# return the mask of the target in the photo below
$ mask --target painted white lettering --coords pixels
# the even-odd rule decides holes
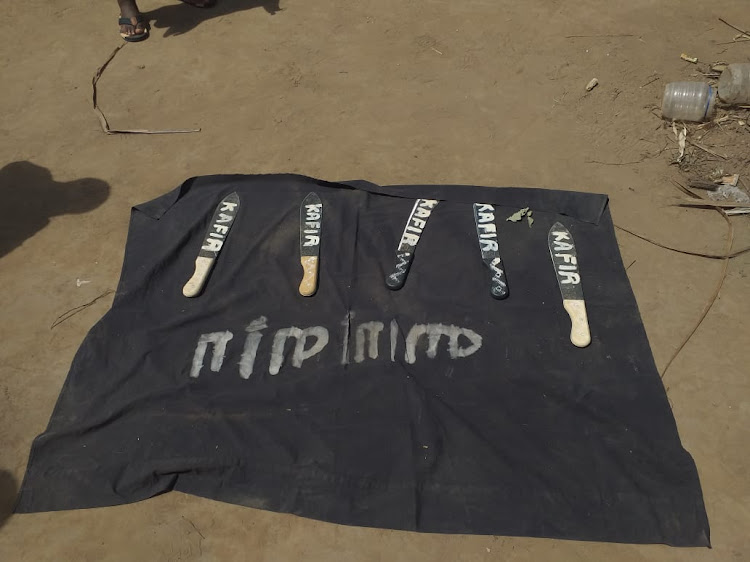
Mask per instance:
[[[563,254],[557,253],[554,257],[562,258],[565,263],[569,263],[575,265],[577,264],[577,257],[570,254]]]
[[[239,364],[240,376],[244,379],[248,379],[253,372],[254,364],[256,358],[259,345],[263,335],[261,331],[267,327],[267,317],[262,316],[252,321],[245,329],[247,333],[244,347]]]
[[[562,240],[569,240],[569,233],[568,233],[564,231],[553,231],[552,234],[556,240],[553,241],[558,242]]]
[[[392,319],[390,323],[390,337],[391,357],[391,361],[395,363],[395,356],[397,345],[398,325],[396,320]]]
[[[490,264],[490,268],[493,273],[493,277],[502,287],[506,287],[506,283],[502,280],[502,278],[504,271],[498,266],[501,262],[501,258],[497,257],[492,260]]]
[[[356,332],[356,349],[354,359],[358,364],[365,360],[365,331],[369,334],[368,338],[369,342],[367,353],[371,359],[378,359],[378,347],[379,333],[383,330],[384,326],[383,322],[374,321],[363,323],[358,326]]]
[[[303,245],[304,246],[306,247],[319,245],[320,241],[320,240],[319,236],[317,236],[306,234],[305,237],[305,241]]]
[[[430,209],[424,208],[420,206],[418,206],[414,211],[414,217],[423,218],[429,218],[431,211]]]
[[[195,378],[199,376],[204,363],[204,358],[209,343],[213,344],[213,352],[210,366],[210,370],[217,373],[222,367],[226,351],[227,343],[233,338],[233,334],[227,330],[222,332],[218,332],[203,334],[199,337],[192,362],[190,377]]]
[[[559,271],[559,275],[565,278],[560,280],[561,284],[580,284],[580,277],[578,273],[573,272]]]
[[[480,212],[478,213],[479,223],[490,223],[494,221],[494,213]]]
[[[205,251],[209,251],[218,252],[222,247],[223,241],[212,238],[207,238],[204,245],[201,249]]]
[[[445,336],[445,347],[450,359],[460,359],[476,353],[482,347],[482,336],[470,329],[447,324],[415,324],[405,335],[405,362],[411,365],[417,361],[417,348],[424,350],[428,359],[435,359],[439,352],[441,339]],[[288,362],[296,369],[302,368],[304,362],[323,352],[329,342],[329,332],[325,327],[315,326],[303,329],[293,326],[276,331],[270,346],[269,375],[277,375]],[[350,310],[340,324],[343,329],[341,365],[349,365],[351,348],[353,361],[359,364],[369,359],[380,359],[380,335],[385,329],[385,323],[378,321],[363,322],[354,328],[355,313]],[[189,374],[191,378],[199,378],[211,345],[209,367],[211,372],[220,372],[225,362],[228,344],[234,338],[231,331],[220,331],[200,335],[193,356]],[[264,316],[259,316],[247,325],[243,349],[237,363],[240,377],[247,380],[257,371],[256,363],[264,359],[261,346],[269,320]],[[398,340],[401,327],[394,317],[389,324],[390,362],[397,362]],[[500,271],[494,261],[490,266],[496,272]],[[291,338],[296,339],[291,347],[286,343]],[[426,335],[426,341],[421,338]]]
[[[419,236],[408,232],[404,232],[401,240],[401,244],[408,244],[414,246],[419,242]]]
[[[454,326],[449,326],[453,330],[450,336],[448,349],[451,359],[468,357],[480,349],[482,345],[482,337],[477,333],[472,330],[465,328],[461,328]],[[470,347],[460,347],[458,342],[459,336],[463,336],[471,342]]]
[[[215,222],[220,223],[227,223],[232,221],[234,216],[221,213],[220,212],[219,219]]]
[[[214,229],[219,233],[222,234],[227,234],[229,230],[229,227],[217,224],[215,224],[211,227]]]
[[[305,360],[310,358],[322,351],[329,341],[329,334],[327,329],[321,326],[315,326],[303,329],[292,327],[278,330],[274,337],[272,348],[271,358],[269,366],[269,374],[274,375],[278,374],[284,362],[284,351],[286,340],[292,336],[297,340],[292,354],[291,365],[296,368],[300,368]],[[310,349],[305,349],[307,339],[311,337],[317,338],[315,342]]]
[[[234,211],[236,207],[239,204],[235,203],[227,202],[223,202],[220,211]]]
[[[564,242],[560,242],[554,241],[554,250],[557,252],[565,252],[573,249],[574,248],[573,244],[568,243]]]
[[[426,221],[420,219],[416,217],[412,219],[412,222],[415,227],[419,229],[424,229],[426,225]]]
[[[493,240],[481,239],[479,240],[481,248],[481,251],[485,252],[490,251],[498,251],[499,249],[498,243]]]
[[[406,339],[405,361],[413,365],[416,361],[416,347],[421,336],[427,335],[428,339],[427,357],[431,359],[436,358],[438,345],[441,336],[449,337],[448,350],[451,359],[467,357],[480,349],[482,344],[482,337],[472,330],[451,325],[439,324],[415,324],[411,329]],[[459,348],[458,337],[464,335],[472,344],[466,348]]]
[[[349,355],[348,351],[351,327],[351,321],[355,316],[355,312],[351,311],[348,311],[346,317],[341,323],[342,327],[344,328],[343,341],[342,355],[341,364],[346,366],[349,362]]]
[[[313,204],[309,205],[306,205],[306,221],[319,221],[322,216],[322,204]]]

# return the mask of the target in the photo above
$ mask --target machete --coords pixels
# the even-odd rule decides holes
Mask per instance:
[[[233,192],[222,200],[217,207],[208,228],[202,245],[195,262],[195,271],[183,288],[183,296],[188,297],[194,297],[200,294],[228,235],[230,229],[238,212],[239,204],[239,197],[237,193]]]
[[[497,230],[495,222],[494,207],[489,204],[474,203],[473,207],[477,233],[482,260],[492,273],[490,292],[492,297],[499,299],[506,299],[509,293],[503,263],[499,253]]]
[[[323,205],[317,193],[311,192],[304,199],[300,208],[300,258],[304,273],[298,292],[303,296],[311,296],[317,291],[318,279],[320,242],[323,213]]]
[[[414,252],[433,209],[438,204],[439,200],[417,199],[410,214],[396,252],[396,260],[394,271],[386,277],[386,285],[392,290],[401,289],[405,283],[407,275],[414,257]]]
[[[571,320],[571,327],[570,340],[576,347],[585,347],[590,344],[591,339],[582,288],[575,245],[571,234],[561,223],[557,222],[551,228],[548,235],[548,243],[551,257],[563,301],[563,306]]]

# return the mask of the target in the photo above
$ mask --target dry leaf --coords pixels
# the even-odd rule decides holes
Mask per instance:
[[[679,150],[679,154],[677,160],[678,163],[681,162],[684,157],[685,153],[685,146],[686,142],[687,130],[683,124],[683,129],[678,134],[676,124],[673,120],[672,129],[677,139]]]
[[[518,222],[519,221],[524,217],[529,210],[529,206],[525,208],[521,209],[507,218],[506,221]]]

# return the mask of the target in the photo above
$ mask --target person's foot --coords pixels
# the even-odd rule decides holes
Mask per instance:
[[[120,26],[120,36],[127,41],[135,41],[142,40],[148,37],[149,27],[147,20],[141,14],[134,0],[118,0],[118,4],[121,12],[120,18],[118,22]]]
[[[132,18],[120,17],[118,23],[120,26],[120,35],[125,41],[132,42],[141,41],[149,37],[149,23],[141,16]]]

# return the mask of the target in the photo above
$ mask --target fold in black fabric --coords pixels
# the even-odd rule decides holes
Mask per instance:
[[[29,512],[115,505],[142,500],[173,489],[228,502],[345,524],[431,532],[493,534],[708,547],[709,529],[695,464],[681,444],[618,250],[606,196],[552,190],[463,186],[378,186],[365,182],[332,183],[294,175],[195,177],[168,194],[133,209],[122,275],[112,309],[94,326],[80,347],[46,431],[35,440],[16,511]],[[547,244],[547,232],[559,220],[574,236],[592,336],[590,347],[574,348]],[[191,300],[181,295],[217,203],[234,190],[240,197],[239,212],[202,295]],[[314,297],[300,297],[299,205],[311,190],[323,200],[319,287]],[[507,301],[490,298],[490,271],[482,264],[472,210],[472,202],[494,204],[498,237],[510,292]],[[394,268],[396,248],[416,197],[439,200],[424,229],[404,288],[389,291],[383,279]],[[505,221],[508,216],[528,205],[535,223]]]

